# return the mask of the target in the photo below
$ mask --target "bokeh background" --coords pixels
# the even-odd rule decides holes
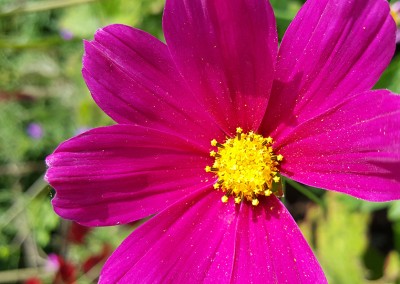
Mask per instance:
[[[99,110],[92,99],[81,76],[82,39],[91,40],[96,29],[112,23],[122,23],[142,29],[162,39],[161,20],[165,0],[0,0],[0,283],[96,283],[101,267],[113,250],[140,222],[123,226],[90,229],[59,218],[53,211],[50,202],[54,192],[43,179],[46,168],[44,159],[62,141],[91,128],[114,123]],[[321,263],[331,283],[400,283],[400,202],[380,203],[371,203],[286,181],[286,196],[284,201],[301,228]],[[280,38],[304,1],[294,0],[271,0],[275,10]],[[400,94],[400,56],[398,51],[376,87],[389,89]]]

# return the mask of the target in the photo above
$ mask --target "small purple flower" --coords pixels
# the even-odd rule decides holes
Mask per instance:
[[[40,139],[42,138],[44,133],[41,125],[37,123],[29,123],[26,129],[27,134],[32,138],[36,140]]]
[[[93,41],[85,42],[85,54],[83,60],[83,76],[95,101],[118,124],[90,130],[63,143],[46,160],[49,167],[45,177],[57,192],[53,200],[54,210],[61,216],[87,226],[103,226],[125,224],[152,215],[156,215],[132,233],[109,258],[101,273],[99,283],[327,283],[324,273],[293,219],[279,199],[281,176],[312,186],[340,192],[370,201],[386,201],[400,198],[400,97],[387,90],[371,90],[392,58],[395,48],[395,26],[387,0],[308,0],[290,25],[279,47],[275,19],[270,3],[264,0],[167,0],[163,20],[166,44],[142,31],[122,25],[111,25],[97,31]]]
[[[75,37],[74,36],[73,32],[67,29],[63,28],[59,31],[61,37],[63,37],[61,38],[67,41],[71,40]]]
[[[398,1],[391,4],[391,13],[395,21],[397,27],[396,38],[396,43],[399,43],[400,41],[400,1]]]

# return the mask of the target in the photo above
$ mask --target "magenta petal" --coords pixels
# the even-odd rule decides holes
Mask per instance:
[[[286,33],[280,47],[272,96],[267,111],[266,119],[263,128],[268,133],[274,132],[279,133],[289,131],[291,127],[301,123],[310,118],[321,113],[353,94],[368,90],[376,83],[384,69],[388,66],[395,49],[395,24],[390,13],[388,1],[384,0],[360,0],[348,1],[326,0],[308,0],[293,21]]]
[[[211,162],[207,152],[201,151],[194,145],[189,144],[182,139],[170,134],[137,126],[127,125],[116,125],[112,126],[94,129],[69,140],[60,145],[46,160],[49,167],[45,177],[57,192],[53,200],[54,210],[61,216],[89,226],[109,225],[127,223],[157,213],[209,179],[209,175],[205,174],[204,167]]]
[[[211,189],[203,189],[185,199],[178,202],[156,216],[134,231],[119,247],[107,261],[102,271],[99,283],[228,283],[232,271],[234,244],[238,208],[234,206],[233,202],[226,204],[220,201],[221,193]]]
[[[208,144],[220,131],[203,108],[199,106],[177,70],[166,45],[152,36],[142,31],[123,25],[111,25],[97,31],[94,40],[90,42],[85,42],[85,54],[83,60],[83,76],[96,103],[112,118],[119,123],[126,123],[135,124],[167,131],[173,131],[190,139],[200,139],[204,144]]]
[[[235,127],[240,126],[246,130],[257,129],[264,114],[271,87],[277,50],[277,34],[274,14],[268,1],[250,0],[204,0],[200,1],[186,0],[167,0],[163,21],[164,32],[167,44],[178,67],[191,89],[198,95],[201,102],[217,120],[227,133],[234,131]]]
[[[276,150],[285,157],[282,166],[282,173],[290,178],[305,184],[345,193],[360,198],[372,201],[384,201],[400,199],[400,97],[384,90],[366,92],[349,98],[321,115],[296,127],[288,136],[279,138],[276,142]]]
[[[221,193],[213,190],[201,190],[187,198],[178,202],[156,216],[130,235],[113,254],[106,263],[101,274],[100,283],[249,283],[326,283],[325,276],[291,216],[278,200],[274,197],[255,208],[250,205],[242,204],[242,208],[234,204],[232,198],[227,205],[220,201]]]
[[[327,281],[319,264],[314,255],[289,212],[275,196],[271,196],[259,205],[255,207],[247,203],[242,203],[237,226],[235,249],[235,262],[232,277],[232,283],[246,283],[250,282],[255,283],[327,283]]]

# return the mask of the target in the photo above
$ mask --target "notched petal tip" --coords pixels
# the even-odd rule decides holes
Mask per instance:
[[[54,161],[54,154],[51,154],[47,156],[45,160],[46,165],[49,169],[51,167]]]

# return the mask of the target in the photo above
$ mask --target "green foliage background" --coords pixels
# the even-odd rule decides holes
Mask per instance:
[[[79,270],[82,260],[100,251],[105,242],[115,248],[133,227],[120,227],[98,228],[88,233],[85,246],[68,242],[66,234],[70,225],[68,221],[62,220],[53,212],[50,202],[53,192],[42,179],[45,171],[44,159],[61,142],[85,129],[114,123],[100,111],[91,98],[81,76],[82,39],[91,39],[97,28],[113,23],[122,23],[142,29],[162,39],[161,20],[164,0],[4,0],[0,0],[0,283],[22,283],[27,279],[38,277],[45,283],[52,283],[55,272],[46,269],[49,255],[55,253],[72,262],[78,269],[78,283],[94,283],[101,267],[102,262],[86,273]],[[400,283],[400,202],[374,204],[288,182],[286,202],[320,261],[331,283]],[[280,38],[301,5],[303,1],[291,0],[273,0]],[[400,56],[396,55],[376,87],[390,89],[395,92],[400,93]],[[43,130],[43,136],[37,140],[28,135],[27,126],[32,123],[39,124]],[[72,38],[65,39],[61,36],[68,32]]]

